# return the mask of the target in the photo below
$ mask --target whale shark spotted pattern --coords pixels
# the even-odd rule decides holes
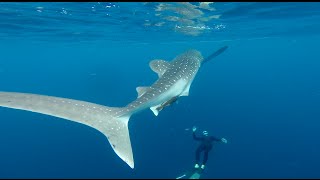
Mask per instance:
[[[159,79],[149,87],[136,87],[138,98],[124,107],[109,107],[88,102],[64,98],[26,93],[10,92],[0,92],[0,106],[10,108],[30,111],[53,116],[69,120],[87,125],[98,130],[105,135],[116,154],[132,168],[134,168],[134,162],[129,133],[128,124],[131,115],[147,108],[151,109],[153,113],[157,116],[159,112],[156,108],[169,101],[174,97],[188,96],[190,87],[200,67],[202,61],[204,60],[200,52],[196,50],[188,50],[175,58],[171,62],[163,60],[154,60],[149,63],[151,69],[158,74]]]

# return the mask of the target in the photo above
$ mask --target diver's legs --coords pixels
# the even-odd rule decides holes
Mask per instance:
[[[206,164],[208,160],[208,157],[209,151],[212,149],[210,148],[204,150],[204,155],[203,162],[201,166],[201,169],[204,169]]]
[[[208,155],[209,151],[207,150],[205,150],[204,153],[203,163],[201,164],[205,165],[208,159]]]
[[[194,163],[199,164],[200,157],[201,149],[199,146],[196,151],[196,162]]]
[[[201,146],[199,146],[196,151],[196,163],[195,161],[196,165],[195,163],[195,168],[199,168],[199,164],[198,166],[200,159],[200,154],[202,150],[203,152],[203,147]]]

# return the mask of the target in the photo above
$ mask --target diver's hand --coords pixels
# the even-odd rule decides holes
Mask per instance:
[[[197,128],[196,126],[193,126],[192,131],[195,132]]]
[[[227,143],[227,140],[225,138],[221,138],[221,140],[223,143]]]

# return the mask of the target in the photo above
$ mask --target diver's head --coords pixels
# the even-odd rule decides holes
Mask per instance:
[[[206,131],[204,131],[202,132],[204,136],[208,136],[208,132]]]

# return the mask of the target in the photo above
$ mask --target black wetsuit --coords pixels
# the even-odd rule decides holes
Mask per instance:
[[[195,132],[193,132],[193,138],[198,141],[201,141],[201,143],[198,147],[196,151],[196,164],[199,164],[200,156],[200,154],[203,150],[204,152],[204,154],[203,163],[201,164],[205,165],[208,159],[208,154],[211,149],[212,149],[213,145],[213,141],[217,141],[222,142],[221,139],[215,138],[217,137],[210,136],[196,137]]]

